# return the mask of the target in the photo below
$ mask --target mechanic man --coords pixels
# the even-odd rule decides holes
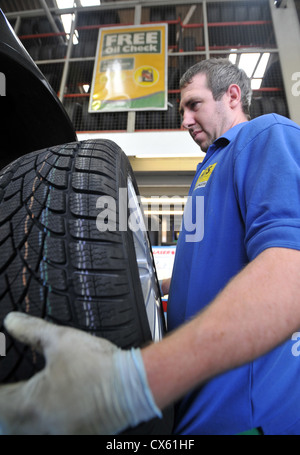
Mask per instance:
[[[115,433],[161,414],[161,409],[178,399],[174,433],[183,434],[235,434],[254,428],[261,428],[264,434],[300,434],[300,359],[292,353],[295,335],[300,325],[300,128],[288,119],[272,114],[249,121],[250,83],[244,72],[226,60],[212,59],[195,65],[182,78],[180,107],[184,126],[206,154],[195,175],[188,202],[195,218],[199,200],[204,202],[204,233],[201,239],[196,239],[184,221],[177,248],[169,299],[168,316],[169,335],[163,340],[140,350],[122,351],[109,342],[76,330],[57,326],[23,314],[11,313],[6,318],[6,326],[13,336],[44,352],[47,361],[46,368],[28,381],[0,387],[0,422],[5,433]]]

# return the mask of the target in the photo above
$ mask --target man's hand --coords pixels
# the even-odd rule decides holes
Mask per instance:
[[[0,386],[0,433],[11,434],[115,434],[130,426],[134,426],[141,422],[161,415],[154,402],[148,386],[141,355],[138,348],[125,352],[106,340],[92,336],[82,331],[50,324],[41,319],[14,312],[5,317],[5,326],[9,333],[23,343],[31,345],[33,349],[44,354],[46,361],[45,368],[28,380],[14,384]]]

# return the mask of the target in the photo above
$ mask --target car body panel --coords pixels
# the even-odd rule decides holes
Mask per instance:
[[[16,158],[32,151],[77,140],[76,132],[61,102],[48,82],[17,37],[2,11],[0,9],[0,71],[2,75],[2,84],[5,78],[5,93],[1,92],[0,105],[2,111],[1,120],[0,167],[1,168]]]

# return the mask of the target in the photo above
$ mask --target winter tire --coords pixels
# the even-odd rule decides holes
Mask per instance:
[[[263,114],[266,114],[273,113],[275,109],[274,99],[271,97],[265,96],[263,97],[262,98],[262,110]]]
[[[164,319],[153,258],[138,199],[138,189],[127,157],[114,142],[107,140],[90,140],[57,146],[31,153],[21,157],[0,172],[0,331],[6,336],[6,357],[0,357],[0,384],[29,378],[44,366],[43,357],[10,337],[3,328],[3,320],[8,312],[18,310],[62,325],[75,327],[96,336],[104,337],[122,348],[139,347],[149,342],[158,340],[165,334]],[[155,419],[136,430],[142,434],[167,434],[172,429],[172,411],[167,411],[164,420]]]

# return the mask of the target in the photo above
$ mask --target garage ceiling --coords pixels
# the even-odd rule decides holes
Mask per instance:
[[[19,11],[33,10],[37,9],[41,9],[41,4],[40,0],[0,0],[0,7],[3,11],[5,13],[9,13]],[[56,6],[55,0],[46,0],[47,5],[51,8]]]

